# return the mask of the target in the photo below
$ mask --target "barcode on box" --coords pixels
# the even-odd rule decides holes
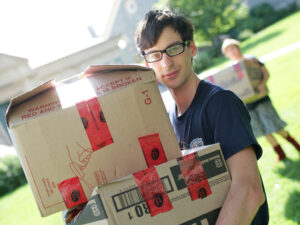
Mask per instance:
[[[120,212],[121,211],[129,208],[144,202],[144,200],[142,196],[138,187],[134,188],[133,188],[124,192],[122,192],[116,195],[113,195],[112,198],[115,208],[116,212]],[[167,194],[173,191],[174,191],[172,184],[171,184],[169,176],[165,176],[160,179]]]

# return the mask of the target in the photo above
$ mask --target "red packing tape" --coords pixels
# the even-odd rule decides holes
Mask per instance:
[[[140,191],[142,196],[146,203],[149,210],[150,214],[152,217],[158,214],[170,211],[173,207],[165,190],[157,172],[154,166],[146,169],[133,174],[136,183]]]
[[[237,73],[237,75],[238,79],[242,79],[244,75],[243,74],[241,67],[239,63],[235,64],[234,63],[234,67]]]
[[[113,141],[113,140],[109,129],[107,124],[102,110],[98,99],[96,97],[86,101],[80,102],[76,104],[76,106],[80,116],[87,135],[89,139],[93,151],[95,151],[108,145],[114,142]]]
[[[140,145],[143,151],[144,156],[148,167],[149,167],[161,164],[165,162],[167,162],[167,160],[163,147],[161,143],[160,138],[158,133],[154,133],[156,134],[153,134],[141,137],[138,138]]]
[[[178,158],[177,160],[184,180],[190,194],[192,200],[195,200],[201,198],[201,199],[211,194],[211,190],[208,182],[203,168],[200,160],[196,152],[195,153],[189,154],[183,157]]]
[[[58,184],[58,187],[61,194],[67,207],[68,208],[72,208],[83,203],[87,202],[87,199],[84,192],[79,179],[78,177],[75,177],[65,180]]]

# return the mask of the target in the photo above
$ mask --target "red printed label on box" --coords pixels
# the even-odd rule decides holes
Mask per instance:
[[[211,190],[208,182],[203,168],[200,160],[196,152],[177,159],[182,175],[189,192],[192,200],[195,200],[201,198],[201,199],[211,194]]]
[[[148,207],[151,216],[155,216],[156,215],[164,212],[168,212],[169,210],[173,209],[172,205],[166,192],[160,179],[155,167],[151,167],[133,174],[136,183],[139,188],[140,192]]]
[[[214,77],[213,76],[209,76],[208,78],[210,82],[214,84],[215,82]]]
[[[242,66],[238,63],[239,64],[235,64],[234,67],[236,71],[238,79],[242,79],[243,77],[243,73],[241,67]]]
[[[108,145],[114,142],[113,141],[113,140],[109,129],[99,102],[97,98],[92,98],[92,99],[78,103],[76,105],[84,127],[87,135],[91,144],[93,151],[95,151]]]
[[[67,207],[67,208],[71,208],[81,204],[87,202],[87,199],[84,192],[79,179],[78,177],[75,177],[65,180],[58,184],[58,187],[61,194]]]
[[[140,145],[143,151],[144,156],[148,167],[149,167],[161,164],[162,163],[167,162],[167,159],[162,145],[159,136],[160,135],[156,133],[156,134],[149,135],[141,137],[138,138]]]

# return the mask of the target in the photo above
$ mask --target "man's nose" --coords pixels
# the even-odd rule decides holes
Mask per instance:
[[[162,61],[163,66],[168,66],[173,63],[173,61],[172,57],[169,56],[164,52],[162,56],[161,63]]]

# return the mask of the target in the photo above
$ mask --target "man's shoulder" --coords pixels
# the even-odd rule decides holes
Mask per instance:
[[[207,102],[210,101],[228,101],[236,98],[236,95],[231,91],[223,88],[219,86],[205,81],[200,81],[203,82],[203,86],[206,93],[206,98]]]
[[[217,85],[206,81],[205,80],[201,80],[201,84],[200,89],[201,87],[201,93],[207,96],[207,97],[212,96],[218,93],[225,91],[225,89],[220,86]]]
[[[246,54],[245,53],[244,58],[251,60],[257,60],[257,59],[254,55]]]
[[[244,59],[245,58],[249,60],[253,60],[257,62],[261,65],[263,65],[265,64],[256,57],[252,55],[244,55]]]

